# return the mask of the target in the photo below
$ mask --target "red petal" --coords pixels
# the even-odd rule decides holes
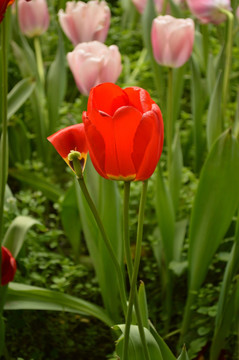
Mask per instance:
[[[136,131],[140,123],[142,116],[141,112],[135,108],[127,106],[128,107],[123,107],[116,111],[113,118],[114,130],[114,140],[116,148],[116,154],[118,162],[120,176],[124,177],[128,177],[136,174],[135,167],[131,155],[133,152],[134,139]],[[106,152],[106,170],[108,174],[114,175],[112,171],[110,171],[111,163],[111,154]]]
[[[88,152],[88,147],[86,141],[85,133],[84,124],[77,124],[65,128],[60,130],[47,138],[52,144],[63,159],[66,159],[71,150],[75,150],[85,154]]]
[[[16,262],[11,253],[8,249],[2,246],[1,250],[2,252],[1,275],[2,273],[1,280],[1,285],[5,285],[9,283],[9,282],[13,280],[16,270]]]
[[[93,108],[99,111],[104,112],[110,116],[114,116],[113,115],[118,108],[128,105],[128,99],[123,90],[118,86],[112,83],[103,83],[91,89],[88,102],[87,112],[89,116]],[[94,122],[94,118],[90,121]]]
[[[132,155],[132,159],[136,168],[136,180],[145,180],[149,178],[153,173],[160,158],[162,151],[163,146],[164,130],[163,122],[161,113],[156,103],[153,107],[153,111],[151,111],[145,114],[144,115],[140,124],[137,130],[134,141],[134,150]]]
[[[89,148],[89,152],[91,160],[97,172],[103,177],[107,178],[107,176],[105,170],[105,145],[104,140],[100,133],[98,132],[96,128],[89,120],[86,112],[83,112],[83,121],[84,121],[86,137],[90,140],[88,143]]]
[[[151,98],[148,92],[145,90],[141,88],[137,87],[127,87],[129,88],[125,88],[124,91],[128,96],[129,100],[129,105],[131,105],[136,108],[142,113],[144,113],[152,109],[152,104],[156,103],[151,99]]]
[[[87,124],[86,119],[95,127],[95,132],[97,129],[97,133],[100,134],[103,140],[105,156],[104,162],[101,166],[104,170],[105,174],[112,174],[118,176],[119,174],[119,167],[116,150],[114,131],[114,126],[113,121],[111,117],[104,113],[104,114],[100,113],[94,109],[92,109],[91,113],[87,113],[84,119],[84,123]],[[97,145],[97,150],[95,150],[95,139],[91,133],[87,132],[87,138],[89,146],[91,145],[91,152],[90,154],[94,153],[95,158],[99,159],[98,151],[101,151]]]

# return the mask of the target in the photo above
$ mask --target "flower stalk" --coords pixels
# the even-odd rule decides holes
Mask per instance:
[[[123,221],[124,241],[125,255],[126,259],[128,274],[131,287],[132,286],[133,266],[131,255],[130,247],[129,226],[129,206],[130,190],[130,186],[131,182],[124,182],[124,212]],[[140,335],[142,343],[144,355],[146,360],[150,360],[150,357],[145,337],[144,329],[140,312],[138,301],[137,287],[136,286],[135,293],[135,299],[134,303],[137,321]]]
[[[7,122],[7,89],[8,85],[7,76],[7,60],[6,55],[7,51],[6,42],[6,21],[4,21],[0,24],[1,36],[1,53],[0,51],[1,59],[1,118],[1,122],[2,128],[1,137],[0,160],[0,168],[1,166],[0,175],[0,245],[2,241],[3,231],[3,221],[4,203],[5,189],[7,180],[8,164],[7,153],[8,155],[8,145]],[[0,260],[0,265],[2,264]],[[1,261],[1,255],[0,256]]]
[[[89,193],[84,180],[82,171],[81,164],[78,158],[79,154],[78,152],[72,152],[70,155],[69,160],[73,162],[73,167],[77,177],[82,192],[85,198],[92,213],[97,224],[101,234],[104,242],[108,250],[114,264],[118,277],[119,289],[122,307],[125,317],[127,312],[127,300],[125,290],[124,280],[120,265],[115,255],[111,244],[106,233],[98,212],[92,199]]]
[[[132,314],[133,306],[135,302],[135,298],[137,294],[136,290],[136,286],[137,280],[140,261],[143,232],[143,228],[144,212],[145,207],[147,190],[148,180],[147,180],[142,183],[142,189],[140,203],[138,221],[137,237],[136,244],[136,250],[132,276],[131,281],[131,286],[127,311],[125,330],[123,348],[123,355],[122,360],[128,360],[128,347],[129,343],[130,327],[132,318]],[[150,359],[149,354],[146,354],[146,359]],[[141,330],[144,332],[143,326]],[[140,332],[140,327],[139,330]],[[146,352],[147,353],[147,349]]]
[[[222,121],[224,124],[225,115],[226,117],[227,97],[229,80],[231,65],[232,50],[233,38],[233,22],[234,18],[233,14],[229,11],[225,9],[220,9],[221,12],[227,16],[228,22],[228,27],[226,44],[225,65],[224,75],[223,82],[222,103]]]

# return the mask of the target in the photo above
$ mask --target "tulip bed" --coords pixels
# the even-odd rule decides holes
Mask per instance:
[[[37,360],[71,359],[172,360],[236,360],[239,355],[239,220],[238,215],[239,185],[239,4],[238,0],[131,0],[98,0],[70,2],[63,0],[17,0],[1,2],[0,7],[0,211],[0,359]]]

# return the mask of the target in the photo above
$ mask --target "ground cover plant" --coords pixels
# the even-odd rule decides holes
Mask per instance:
[[[5,359],[118,359],[129,360],[238,359],[239,337],[238,278],[239,242],[238,212],[239,196],[239,105],[238,98],[239,56],[238,46],[239,4],[237,0],[153,0],[85,1],[5,0],[0,3],[0,114],[1,118],[0,175],[0,358]]]

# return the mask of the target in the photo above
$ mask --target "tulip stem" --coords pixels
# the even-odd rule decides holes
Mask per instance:
[[[163,2],[162,11],[162,15],[165,15],[167,10],[167,8],[168,0],[164,0]]]
[[[130,285],[132,286],[133,266],[131,255],[130,247],[129,226],[129,206],[130,190],[130,186],[131,182],[124,182],[124,205],[123,220],[124,238],[124,242],[125,254]],[[150,360],[150,357],[145,337],[144,328],[142,322],[141,314],[140,312],[138,300],[137,288],[136,286],[135,293],[135,299],[134,303],[137,321],[142,344],[143,346],[144,355],[146,360]],[[128,347],[127,341],[125,338],[126,345],[124,345]]]
[[[94,217],[101,234],[104,242],[108,250],[114,264],[115,268],[117,272],[119,287],[120,296],[124,315],[126,318],[127,308],[127,300],[125,290],[124,278],[121,269],[120,265],[116,257],[110,241],[106,233],[102,222],[98,212],[86,186],[82,173],[80,162],[76,157],[73,160],[74,169],[78,178],[78,182],[80,186],[82,192]]]
[[[136,291],[136,286],[137,280],[140,261],[143,232],[143,228],[144,212],[145,207],[147,190],[148,180],[147,180],[142,183],[142,189],[140,203],[138,219],[137,237],[136,242],[136,250],[133,271],[131,279],[131,286],[129,298],[129,305],[128,303],[126,322],[124,336],[123,349],[123,353],[122,360],[128,360],[128,349],[130,332],[130,328],[132,316],[133,305],[135,301]],[[150,359],[149,353],[146,359]]]
[[[37,68],[40,81],[44,89],[45,78],[44,73],[44,68],[42,56],[40,41],[38,36],[37,36],[35,37],[34,38],[34,44],[36,60],[37,64]]]
[[[173,69],[169,67],[168,72],[168,80],[167,101],[167,110],[166,129],[167,149],[167,166],[169,177],[170,175],[170,171],[172,159],[172,150],[173,132],[174,128],[173,119]]]
[[[227,98],[228,94],[228,88],[229,78],[231,66],[232,49],[233,39],[233,22],[234,18],[232,13],[229,11],[224,9],[220,9],[220,11],[226,15],[228,20],[228,27],[227,36],[226,47],[225,66],[223,82],[222,103],[222,123],[224,123],[226,115]]]
[[[0,151],[0,164],[1,168],[0,173],[0,243],[1,245],[3,234],[3,222],[4,204],[5,190],[7,178],[8,166],[8,160],[7,156],[8,152],[8,145],[7,122],[7,89],[8,85],[7,80],[7,74],[6,43],[6,21],[3,21],[0,26],[1,28],[1,78],[1,107],[2,129],[1,137],[0,146],[1,144]],[[1,255],[0,256],[1,261]],[[0,266],[1,262],[0,260]]]

